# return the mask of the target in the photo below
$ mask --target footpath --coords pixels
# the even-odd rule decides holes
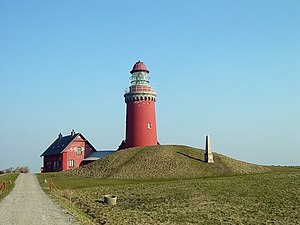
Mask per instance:
[[[43,191],[38,183],[36,176],[33,174],[20,174],[15,182],[15,186],[11,193],[0,203],[0,224],[15,225],[46,225],[51,224],[60,225],[64,225],[79,224],[69,215],[65,214],[63,210],[48,197]]]

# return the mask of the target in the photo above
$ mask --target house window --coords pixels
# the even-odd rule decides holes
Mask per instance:
[[[74,167],[74,160],[69,160],[69,167]]]
[[[82,148],[81,147],[77,147],[77,155],[81,155],[82,153]]]
[[[149,121],[147,124],[147,129],[151,129],[151,125],[152,125]]]
[[[57,159],[56,163],[56,167],[59,167],[59,161]]]

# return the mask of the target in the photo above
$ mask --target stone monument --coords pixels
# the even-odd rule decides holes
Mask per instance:
[[[205,152],[204,157],[205,155],[205,162],[209,163],[213,163],[214,162],[213,158],[213,154],[211,150],[211,146],[210,137],[208,134],[206,137]]]

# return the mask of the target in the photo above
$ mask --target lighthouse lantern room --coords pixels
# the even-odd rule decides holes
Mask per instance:
[[[157,145],[157,139],[156,122],[155,109],[156,93],[155,89],[150,86],[149,81],[149,71],[143,62],[137,61],[130,72],[131,74],[131,86],[126,89],[124,96],[127,107],[126,112],[126,133],[125,148],[143,146]]]

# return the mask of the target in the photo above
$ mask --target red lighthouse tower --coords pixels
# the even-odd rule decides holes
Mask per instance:
[[[137,61],[130,72],[132,74],[131,79],[131,86],[126,89],[124,96],[127,107],[126,114],[126,135],[125,148],[131,147],[157,145],[157,139],[156,122],[155,109],[156,93],[154,89],[149,85],[149,79],[148,75],[149,71],[143,62]]]

